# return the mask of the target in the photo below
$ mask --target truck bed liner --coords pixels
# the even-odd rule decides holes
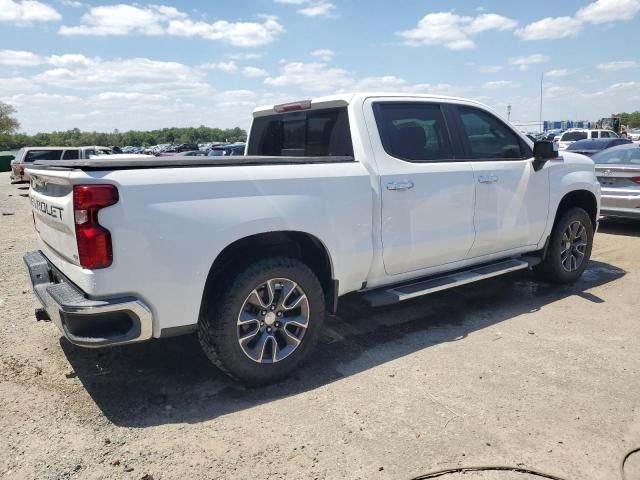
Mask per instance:
[[[90,171],[101,170],[148,169],[155,168],[185,168],[194,167],[272,165],[301,164],[342,163],[355,161],[352,156],[322,156],[310,157],[288,156],[240,156],[218,157],[170,156],[168,157],[132,158],[124,158],[112,159],[106,158],[82,160],[65,160],[35,161],[32,166],[42,169],[60,170],[71,169],[86,170]]]

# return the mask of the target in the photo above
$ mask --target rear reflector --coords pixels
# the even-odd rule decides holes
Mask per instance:
[[[301,101],[283,104],[277,105],[274,106],[274,111],[278,113],[290,112],[294,111],[307,110],[311,108],[311,100],[304,100]]]
[[[112,248],[110,232],[99,224],[98,215],[99,210],[117,203],[119,198],[117,188],[112,185],[75,185],[73,191],[74,211],[76,238],[80,263],[82,267],[90,269],[106,268],[112,264]]]
[[[631,180],[632,181],[635,183],[640,184],[640,176],[636,177],[632,177]]]

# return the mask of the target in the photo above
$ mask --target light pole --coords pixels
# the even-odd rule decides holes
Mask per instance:
[[[541,72],[540,85],[540,100],[539,115],[540,131],[542,134],[543,130],[543,122],[542,118],[543,114],[543,84],[544,72]]]

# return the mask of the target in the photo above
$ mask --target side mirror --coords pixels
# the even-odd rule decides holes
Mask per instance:
[[[548,160],[554,159],[558,157],[558,153],[555,146],[554,141],[540,140],[534,143],[534,147],[533,152],[534,156],[533,165],[534,171],[539,171],[544,165]]]
[[[553,142],[545,140],[535,141],[533,152],[535,160],[548,160],[553,159],[558,157],[558,153]]]

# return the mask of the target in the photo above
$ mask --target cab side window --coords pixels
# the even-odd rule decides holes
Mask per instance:
[[[529,156],[528,149],[517,135],[506,125],[496,117],[485,111],[472,107],[458,106],[458,110],[462,128],[461,134],[466,142],[467,158],[474,159],[519,159]]]
[[[79,154],[78,150],[66,150],[63,155],[62,159],[65,160],[74,160],[79,158]]]
[[[435,103],[419,102],[412,103],[402,102],[381,102],[374,104],[374,115],[383,146],[387,154],[405,161],[414,162],[422,162],[451,160],[453,155],[448,131],[440,105]]]

